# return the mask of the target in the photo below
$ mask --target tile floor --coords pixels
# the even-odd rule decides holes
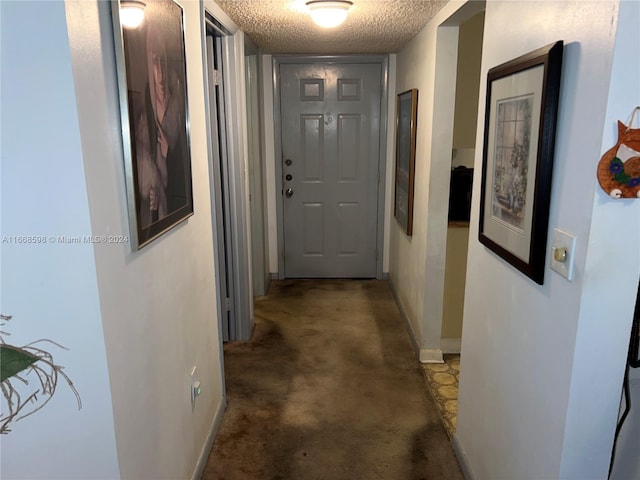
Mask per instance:
[[[422,364],[429,390],[438,408],[448,434],[451,438],[455,434],[456,426],[458,395],[459,372],[460,368],[460,355],[455,355],[445,354],[444,359],[445,363],[441,364]]]

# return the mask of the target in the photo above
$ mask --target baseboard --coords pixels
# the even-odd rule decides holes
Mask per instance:
[[[389,272],[383,272],[382,275],[382,280],[388,281],[390,279]]]
[[[191,478],[193,480],[199,480],[201,477],[204,470],[216,436],[226,407],[226,398],[222,397],[217,409],[210,429],[196,464],[194,472]]]
[[[419,354],[419,358],[421,363],[444,363],[443,356],[443,351],[440,349],[421,349]]]
[[[271,272],[270,274],[271,280],[278,280],[279,278],[279,273],[277,272]]]
[[[469,463],[469,461],[465,451],[456,434],[452,440],[452,445],[459,464],[461,468],[463,474],[466,480],[474,480],[475,477]]]
[[[394,284],[392,280],[387,274],[387,281],[390,287],[395,302],[397,306],[401,316],[405,323],[405,327],[408,333],[416,355],[420,359],[420,348],[416,339],[412,328],[411,327],[410,321],[403,308],[400,301]]]
[[[421,349],[414,334],[410,321],[404,310],[400,301],[393,281],[389,278],[388,282],[393,296],[402,318],[404,319],[406,329],[408,332],[415,352],[418,358],[421,363],[444,363],[441,349]]]
[[[461,338],[442,338],[441,341],[440,348],[444,354],[460,354],[461,350]]]

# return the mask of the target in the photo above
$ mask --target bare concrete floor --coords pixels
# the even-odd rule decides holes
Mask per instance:
[[[203,480],[224,479],[391,479],[462,479],[460,469],[434,404],[427,392],[423,373],[414,353],[405,327],[386,282],[371,280],[288,280],[273,283],[268,296],[257,299],[255,307],[256,328],[251,342],[225,345],[225,367],[228,406],[203,475]]]

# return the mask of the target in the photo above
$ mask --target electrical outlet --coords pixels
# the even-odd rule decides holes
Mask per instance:
[[[573,281],[573,277],[576,237],[569,233],[563,231],[557,228],[554,228],[550,263],[551,269],[555,271],[566,278],[570,281]]]
[[[197,378],[196,374],[197,370],[197,366],[193,366],[190,375],[190,390],[192,409],[196,408],[195,407],[196,398],[201,394],[201,386],[200,382]]]

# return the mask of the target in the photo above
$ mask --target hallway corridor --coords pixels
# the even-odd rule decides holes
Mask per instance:
[[[250,342],[225,345],[225,372],[228,404],[202,479],[324,479],[451,479],[462,478],[454,453],[435,406],[428,393],[424,377],[413,350],[406,328],[386,282],[373,280],[287,280],[272,283],[269,294],[255,301],[256,329]]]

